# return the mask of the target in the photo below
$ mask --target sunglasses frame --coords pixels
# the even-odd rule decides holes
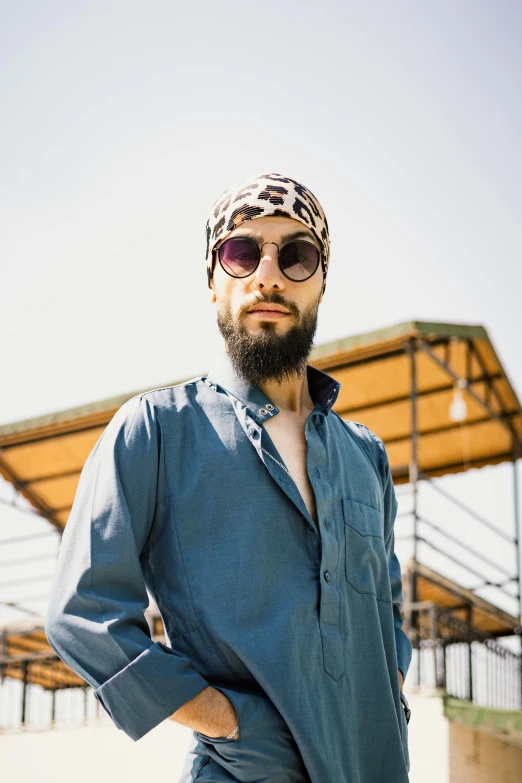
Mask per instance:
[[[253,237],[243,236],[229,237],[221,242],[217,247],[213,248],[212,253],[214,260],[213,268],[215,264],[215,253],[217,253],[220,265],[224,272],[235,279],[243,279],[254,273],[257,269],[261,261],[262,249],[265,244],[275,244],[278,249],[277,260],[279,268],[284,277],[292,282],[297,283],[308,281],[312,278],[321,264],[323,272],[323,280],[325,276],[324,269],[324,256],[323,251],[318,249],[314,243],[306,239],[299,238],[289,240],[279,247],[278,243],[272,242],[265,242],[260,246]],[[293,242],[305,242],[313,246],[320,256],[317,265],[312,273],[307,277],[300,280],[296,280],[288,276],[281,267],[280,262],[280,253],[284,247]],[[232,275],[222,264],[220,252],[221,248],[229,241],[235,240],[233,239],[252,242],[259,251],[259,258],[253,270],[242,276]],[[213,274],[213,269],[208,271],[209,284]]]

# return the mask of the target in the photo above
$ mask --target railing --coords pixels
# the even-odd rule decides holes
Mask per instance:
[[[521,587],[518,565],[518,541],[517,524],[501,526],[477,511],[446,488],[441,481],[431,478],[419,469],[416,482],[397,486],[396,493],[399,503],[396,526],[395,539],[401,563],[411,557],[462,585],[477,596],[482,597],[515,616],[522,612]],[[514,505],[517,509],[516,462],[514,464],[515,475],[514,490]]]
[[[415,630],[410,631],[414,647],[412,662],[406,679],[409,686],[433,686],[459,698],[467,699],[478,705],[517,710],[522,709],[521,688],[521,657],[487,636],[478,632],[448,611],[428,602],[406,605],[406,617],[412,608],[415,621]],[[46,652],[20,656],[0,656],[0,732],[23,729],[60,727],[84,724],[109,718],[94,696],[94,690],[72,671],[53,653]]]
[[[414,686],[429,686],[439,688],[458,698],[466,699],[478,705],[516,710],[522,710],[522,675],[521,656],[511,651],[492,638],[474,629],[467,623],[446,610],[429,601],[405,606],[405,615],[412,609],[416,627],[415,631],[408,631],[414,647],[410,669],[407,678],[408,684]]]
[[[51,653],[36,653],[20,656],[0,656],[0,732],[24,729],[45,729],[64,726],[81,725],[104,718],[111,721],[95,698],[93,689],[65,665],[55,654]]]

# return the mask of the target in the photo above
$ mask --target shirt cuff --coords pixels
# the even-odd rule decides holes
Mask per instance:
[[[142,737],[160,723],[171,716],[175,711],[210,684],[195,670],[189,658],[179,654],[159,641],[149,647],[120,671],[95,690],[94,695],[112,719],[115,725],[135,741]]]
[[[396,646],[398,667],[402,672],[404,676],[404,681],[406,678],[407,672],[410,665],[412,654],[412,644],[408,636],[402,629],[397,626],[394,626],[395,630],[395,640]]]

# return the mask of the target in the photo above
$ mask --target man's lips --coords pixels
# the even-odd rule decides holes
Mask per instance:
[[[259,304],[255,306],[247,312],[252,313],[268,314],[276,316],[286,315],[290,312],[277,305],[267,303],[265,304]]]

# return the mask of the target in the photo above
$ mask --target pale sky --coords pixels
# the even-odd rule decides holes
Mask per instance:
[[[0,182],[0,340],[4,382],[0,386],[0,424],[206,373],[220,340],[206,283],[204,226],[212,202],[232,181],[273,170],[304,182],[322,202],[331,229],[331,263],[319,320],[317,343],[411,319],[483,324],[486,328],[518,394],[522,396],[521,330],[520,326],[522,177],[522,4],[505,0],[443,0],[436,3],[284,0],[201,2],[15,2],[0,2],[1,177]],[[467,502],[512,531],[511,469],[501,466],[444,481]],[[0,505],[0,539],[46,529],[46,523]],[[25,604],[44,612],[49,580],[0,589],[2,601],[41,595]],[[1,546],[0,562],[57,550],[53,535],[29,544]],[[52,574],[52,559],[31,566],[30,575]],[[2,566],[2,583],[27,571]],[[23,617],[0,607],[0,623]],[[480,533],[461,524],[458,530],[475,538]],[[432,517],[440,508],[427,499]]]

